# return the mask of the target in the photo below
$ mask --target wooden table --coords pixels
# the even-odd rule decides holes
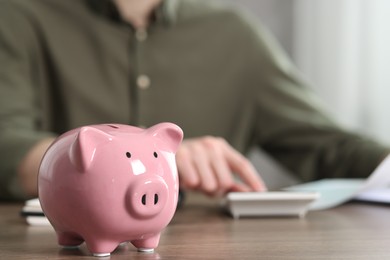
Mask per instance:
[[[334,209],[324,211],[310,212],[304,219],[294,218],[251,218],[235,220],[221,211],[218,206],[218,202],[199,195],[192,194],[182,209],[178,210],[173,220],[163,233],[159,246],[154,253],[139,253],[131,244],[121,246],[112,254],[110,259],[256,259],[380,259],[390,259],[390,206],[355,203],[350,203]],[[18,214],[23,204],[0,204],[0,260],[29,259],[100,259],[90,255],[84,244],[77,250],[65,250],[57,245],[54,230],[50,227],[40,227],[28,226]]]

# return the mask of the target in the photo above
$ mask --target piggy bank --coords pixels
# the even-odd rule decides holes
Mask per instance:
[[[173,123],[161,123],[147,129],[143,129],[131,126],[118,124],[104,124],[87,126],[72,130],[58,137],[45,153],[40,166],[38,179],[39,199],[43,210],[56,232],[59,244],[66,247],[76,247],[85,241],[88,249],[96,256],[109,256],[121,242],[130,242],[140,251],[153,251],[158,245],[161,231],[166,227],[171,220],[175,212],[178,198],[178,178],[175,158],[175,154],[183,138],[183,131]]]

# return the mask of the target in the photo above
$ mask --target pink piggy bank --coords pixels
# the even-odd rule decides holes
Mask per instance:
[[[147,129],[143,129],[126,125],[112,124],[87,126],[72,130],[58,137],[47,151],[41,163],[38,181],[40,203],[45,214],[56,231],[59,244],[66,247],[76,247],[85,241],[88,248],[95,256],[108,256],[120,243],[129,241],[140,251],[153,251],[158,245],[161,231],[166,227],[171,220],[176,209],[178,197],[178,178],[175,158],[175,154],[183,138],[183,132],[179,127],[171,123],[161,123]]]

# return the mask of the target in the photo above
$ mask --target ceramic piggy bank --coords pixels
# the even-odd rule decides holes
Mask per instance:
[[[57,234],[59,244],[66,247],[76,247],[85,241],[88,248],[95,256],[108,256],[120,243],[129,241],[141,251],[153,251],[158,245],[161,231],[166,227],[172,218],[176,209],[178,196],[178,179],[175,158],[175,154],[183,138],[183,131],[177,126],[170,123],[161,123],[147,129],[143,129],[126,125],[112,124],[87,126],[72,130],[59,137],[47,151],[41,163],[38,180],[39,198],[44,212],[54,228]]]

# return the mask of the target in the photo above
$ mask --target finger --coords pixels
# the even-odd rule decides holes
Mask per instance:
[[[238,181],[236,184],[235,182],[229,191],[234,192],[249,192],[253,190],[248,186],[242,183],[238,183]]]
[[[266,191],[267,189],[264,183],[259,174],[254,167],[250,161],[238,152],[229,146],[226,149],[226,156],[227,160],[232,171],[236,173],[243,181],[246,184],[254,191]]]
[[[215,175],[212,170],[210,161],[208,155],[204,152],[202,148],[197,146],[193,148],[194,150],[192,154],[194,154],[197,156],[193,156],[193,161],[194,167],[200,180],[200,184],[199,189],[200,189],[208,194],[212,195],[215,191],[217,188],[217,183]]]
[[[186,150],[183,149],[178,152],[176,156],[176,160],[179,176],[179,181],[184,188],[192,189],[192,190],[197,188],[200,184],[200,179],[192,161],[190,153]]]
[[[233,176],[225,157],[222,153],[216,153],[211,156],[211,166],[217,182],[217,187],[218,195],[220,195],[224,194],[229,190],[231,189],[234,184]]]
[[[222,139],[213,137],[213,138],[208,137],[203,139],[202,146],[205,153],[209,161],[210,169],[211,173],[214,175],[214,179],[216,183],[215,189],[211,195],[216,196],[220,196],[225,194],[231,188],[234,183],[233,179],[233,175],[226,161],[224,154],[224,147],[223,143],[226,142]]]

